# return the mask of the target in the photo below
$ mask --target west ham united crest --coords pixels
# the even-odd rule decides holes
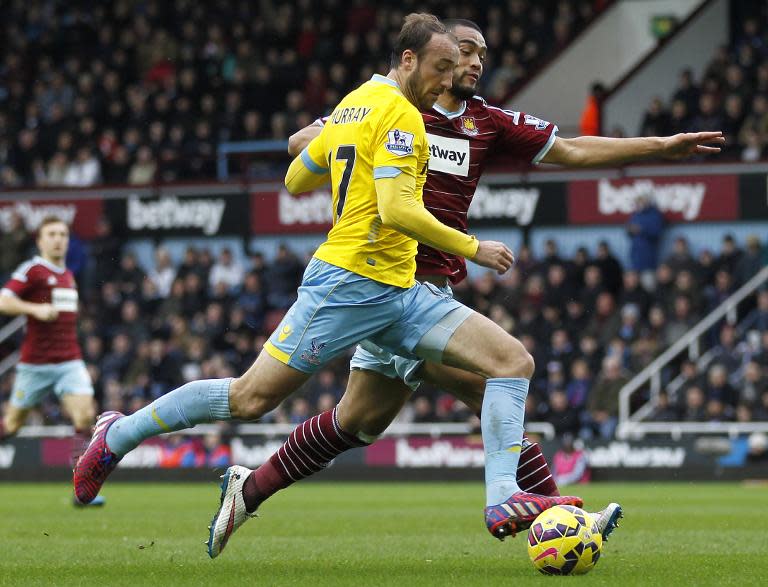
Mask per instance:
[[[462,129],[464,133],[470,136],[474,136],[478,134],[478,130],[475,121],[474,117],[461,117],[461,123]]]

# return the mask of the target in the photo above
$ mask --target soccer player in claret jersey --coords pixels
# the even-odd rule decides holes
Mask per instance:
[[[583,167],[618,164],[648,157],[678,158],[698,153],[717,153],[720,148],[703,146],[702,143],[722,143],[722,133],[694,133],[659,138],[615,139],[599,137],[559,138],[555,125],[529,114],[492,107],[475,95],[487,49],[481,30],[470,20],[453,19],[444,22],[458,39],[460,54],[451,89],[440,96],[432,108],[422,112],[430,145],[429,171],[424,188],[424,206],[442,222],[463,231],[467,231],[467,213],[480,177],[491,155],[512,164],[553,163],[569,167]],[[367,342],[359,346],[352,360],[349,384],[337,410],[344,419],[346,430],[371,443],[390,424],[410,394],[423,379],[449,391],[480,415],[486,381],[478,375],[429,361],[413,360],[395,356]],[[259,503],[281,489],[326,467],[329,461],[306,441],[306,429],[312,430],[321,414],[298,428],[284,445],[252,477]],[[457,283],[467,276],[464,258],[420,244],[417,257],[417,279],[434,284],[449,292],[449,283]],[[522,490],[554,496],[560,495],[539,446],[524,439],[517,471],[517,482]],[[504,508],[495,507],[489,498],[486,519],[488,530],[500,539],[510,533]],[[295,156],[318,134],[327,119],[321,119],[289,138],[289,152]],[[612,503],[596,515],[604,538],[614,529],[622,512],[618,504]]]
[[[68,246],[69,232],[67,225],[58,217],[50,216],[43,219],[38,229],[37,243],[39,254],[18,267],[0,292],[0,314],[27,316],[27,328],[21,348],[21,359],[16,368],[12,395],[0,425],[0,441],[16,434],[23,425],[30,410],[39,404],[49,391],[53,391],[59,399],[63,410],[72,421],[75,431],[72,441],[72,461],[73,465],[88,444],[95,415],[93,386],[82,358],[76,330],[78,306],[78,294],[73,274],[66,267],[64,262]]]
[[[417,240],[503,273],[510,268],[515,257],[503,243],[481,240],[441,223],[424,208],[422,196],[429,154],[424,124],[418,109],[428,110],[450,85],[458,57],[457,39],[433,15],[411,14],[406,19],[397,40],[388,76],[376,75],[342,100],[320,133],[289,166],[285,184],[290,193],[301,193],[331,182],[334,222],[327,239],[316,251],[305,272],[296,301],[271,336],[251,368],[241,378],[198,381],[185,384],[128,417],[111,411],[98,418],[90,445],[74,469],[75,494],[82,502],[91,502],[120,458],[148,437],[215,420],[260,418],[306,381],[322,365],[364,339],[391,353],[412,359],[425,358],[485,376],[482,428],[486,458],[486,486],[495,508],[510,512],[502,523],[513,531],[531,522],[541,511],[558,504],[583,505],[580,497],[550,497],[521,492],[514,476],[522,445],[522,424],[533,360],[519,342],[493,322],[439,291],[433,284],[415,282]],[[258,495],[251,490],[252,471],[235,464],[223,477],[220,505],[210,526],[208,556],[217,557],[233,534],[258,508]],[[343,415],[333,410],[318,421],[325,457],[366,443],[365,438],[348,432]]]

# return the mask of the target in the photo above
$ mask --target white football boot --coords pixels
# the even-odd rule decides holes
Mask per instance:
[[[217,557],[225,547],[232,534],[248,519],[257,516],[246,511],[242,490],[244,483],[253,470],[241,466],[235,465],[229,467],[222,476],[220,505],[209,527],[209,539],[206,543],[209,556],[213,558]]]
[[[609,536],[619,524],[619,519],[623,517],[623,511],[621,506],[617,503],[610,503],[607,507],[600,511],[590,514],[597,524],[602,535],[603,541],[607,540]]]

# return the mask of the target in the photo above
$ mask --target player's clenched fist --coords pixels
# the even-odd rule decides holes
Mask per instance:
[[[34,316],[37,320],[47,322],[55,320],[58,316],[58,312],[53,305],[44,303],[38,305],[34,312]]]
[[[514,256],[511,250],[505,244],[495,241],[480,241],[476,254],[471,260],[479,265],[496,270],[500,275],[510,269],[514,262]]]

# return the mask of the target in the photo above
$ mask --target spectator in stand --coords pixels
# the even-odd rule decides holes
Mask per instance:
[[[184,292],[182,300],[182,313],[187,319],[191,319],[197,314],[203,311],[207,302],[207,294],[201,276],[197,273],[188,273],[184,279]]]
[[[562,264],[551,264],[547,273],[547,281],[546,290],[544,296],[544,303],[551,306],[562,307],[572,298],[574,294],[572,289],[566,279],[566,272]]]
[[[233,292],[242,285],[244,276],[244,270],[241,264],[234,259],[232,250],[226,247],[221,250],[218,260],[212,267],[209,276],[209,283],[212,288],[220,283],[225,284],[229,291]]]
[[[134,345],[149,339],[150,332],[147,324],[142,320],[139,309],[139,305],[135,299],[126,299],[121,306],[119,331],[125,333]]]
[[[621,308],[631,303],[638,308],[641,317],[646,317],[652,300],[650,294],[644,289],[640,283],[639,272],[632,270],[627,270],[623,273],[622,280],[622,292],[618,304]]]
[[[638,307],[633,304],[627,304],[621,308],[621,324],[618,330],[618,337],[628,344],[631,344],[639,338],[641,325],[640,320],[640,312]]]
[[[761,289],[757,295],[757,307],[750,311],[741,324],[740,329],[743,333],[753,329],[763,332],[768,332],[768,289]]]
[[[278,248],[277,256],[268,271],[268,281],[269,285],[268,298],[270,306],[280,309],[288,309],[296,298],[296,292],[304,270],[304,266],[292,250],[285,244],[281,244]]]
[[[734,275],[737,267],[743,255],[743,253],[736,244],[734,237],[730,234],[726,234],[723,238],[721,251],[716,262],[716,266],[718,270],[725,270],[732,276]]]
[[[101,181],[101,163],[95,156],[90,147],[82,147],[77,150],[75,158],[68,166],[64,176],[64,185],[68,187],[88,187],[96,184]]]
[[[130,185],[144,185],[152,183],[155,178],[157,170],[157,160],[149,146],[141,146],[137,152],[136,159],[129,169],[127,181]]]
[[[682,295],[675,298],[674,303],[672,316],[664,328],[664,345],[668,347],[685,335],[697,322],[697,317],[692,311],[690,300],[688,297]]]
[[[554,390],[549,395],[548,408],[545,420],[554,426],[557,436],[562,436],[566,434],[571,435],[577,434],[579,430],[579,416],[577,411],[569,405],[565,392],[561,390]]]
[[[730,406],[726,406],[723,401],[716,399],[708,399],[706,406],[706,420],[709,422],[724,422],[733,420],[736,411]]]
[[[137,296],[141,289],[141,284],[146,277],[144,273],[138,265],[135,255],[131,251],[123,254],[120,260],[120,267],[114,278],[120,292],[123,296],[132,297]]]
[[[595,435],[601,438],[608,439],[612,438],[618,421],[619,391],[629,380],[622,368],[620,357],[610,356],[603,359],[603,367],[590,393],[588,400],[588,413],[587,426],[582,432],[590,436]]]
[[[675,422],[679,420],[679,416],[677,412],[671,404],[668,394],[664,390],[660,391],[652,413],[648,418],[650,420],[660,422]]]
[[[686,270],[682,270],[677,273],[674,279],[674,284],[670,293],[673,299],[682,296],[687,297],[691,305],[691,310],[694,315],[699,315],[704,307],[704,303],[703,296],[692,272]]]
[[[669,133],[669,115],[665,110],[661,98],[657,96],[653,98],[649,107],[644,116],[639,132],[639,136],[667,136]]]
[[[757,362],[751,361],[745,366],[743,382],[739,387],[740,404],[741,403],[751,406],[757,405],[761,397],[768,389],[768,378],[763,374],[763,370]]]
[[[682,420],[688,422],[702,422],[706,420],[705,401],[706,397],[700,386],[692,386],[687,389],[685,396],[685,402],[682,415]]]
[[[664,264],[670,267],[674,273],[678,273],[682,271],[693,271],[697,265],[696,261],[690,251],[688,240],[683,236],[679,236],[674,239],[672,252],[664,260]]]
[[[580,441],[574,439],[572,435],[563,435],[560,448],[555,454],[552,461],[552,473],[556,483],[560,487],[567,485],[579,483],[589,483],[591,475],[589,468],[587,456],[581,445]]]
[[[151,281],[155,284],[159,296],[166,299],[170,294],[172,285],[176,277],[176,271],[173,265],[169,251],[161,247],[155,250],[155,266],[148,276]]]
[[[755,420],[764,422],[768,420],[768,391],[764,391],[760,397],[760,402],[754,412]]]
[[[676,399],[680,401],[682,395],[684,395],[688,388],[696,386],[701,387],[704,383],[702,374],[699,371],[697,364],[693,360],[687,359],[682,362],[680,369],[681,384]]]
[[[614,299],[610,293],[606,292],[602,292],[597,297],[594,313],[587,326],[586,333],[595,337],[601,346],[606,346],[610,340],[616,336],[621,326],[621,315],[616,310]]]
[[[245,320],[250,327],[256,330],[261,330],[263,320],[267,310],[267,300],[266,295],[262,287],[262,281],[259,273],[252,271],[245,275],[242,291],[237,299],[237,306],[243,309],[245,313]]]
[[[674,286],[674,274],[669,266],[662,262],[657,268],[655,278],[656,282],[654,291],[655,295],[666,311],[670,312],[673,308],[674,302],[673,290]]]
[[[636,198],[635,205],[635,210],[630,216],[627,223],[627,231],[630,237],[630,268],[639,272],[641,276],[641,282],[647,291],[653,291],[655,285],[654,276],[658,263],[658,253],[659,245],[664,226],[664,218],[651,197],[647,195],[641,195]]]
[[[703,132],[722,128],[724,122],[723,117],[719,114],[717,106],[717,99],[715,95],[711,93],[703,93],[699,99],[699,111],[692,121],[692,130],[696,132]]]
[[[102,374],[105,379],[112,379],[119,380],[123,379],[133,358],[131,341],[127,334],[119,333],[112,338],[112,350],[104,356],[101,366]]]
[[[728,372],[722,364],[717,363],[709,368],[707,377],[706,392],[707,401],[714,400],[720,402],[731,410],[735,407],[738,402],[738,393],[728,382]]]
[[[582,358],[578,358],[571,364],[571,376],[565,390],[569,406],[580,411],[586,404],[592,383],[591,373],[588,362]]]
[[[736,264],[734,274],[735,285],[740,286],[756,275],[764,265],[762,245],[758,236],[754,235],[749,235],[746,240],[746,247],[743,254]]]
[[[601,271],[602,279],[606,289],[609,292],[615,297],[621,294],[623,277],[623,269],[621,264],[611,250],[608,242],[603,240],[598,243],[596,258],[594,262]]]
[[[605,86],[600,82],[596,82],[592,84],[587,101],[581,115],[579,127],[581,136],[597,136],[601,135],[602,123],[602,103],[607,94]]]
[[[580,300],[587,314],[592,314],[594,310],[598,296],[605,291],[605,287],[603,283],[601,270],[595,265],[590,265],[586,267],[584,274],[584,286],[581,291],[580,296]]]
[[[764,146],[760,136],[753,129],[747,129],[743,131],[741,142],[743,145],[740,155],[741,161],[748,163],[753,163],[758,161],[764,157]]]
[[[25,227],[23,218],[14,209],[7,217],[7,222],[4,222],[0,234],[0,282],[4,283],[11,274],[21,263],[27,256],[27,251],[32,243],[31,236]]]
[[[712,350],[712,364],[717,364],[722,365],[728,374],[735,374],[739,369],[741,365],[743,354],[737,343],[735,327],[725,322],[720,329],[719,342]]]
[[[694,83],[692,70],[685,68],[680,74],[678,85],[673,95],[673,100],[682,102],[685,106],[688,112],[692,112],[696,110],[699,100],[700,92]]]

